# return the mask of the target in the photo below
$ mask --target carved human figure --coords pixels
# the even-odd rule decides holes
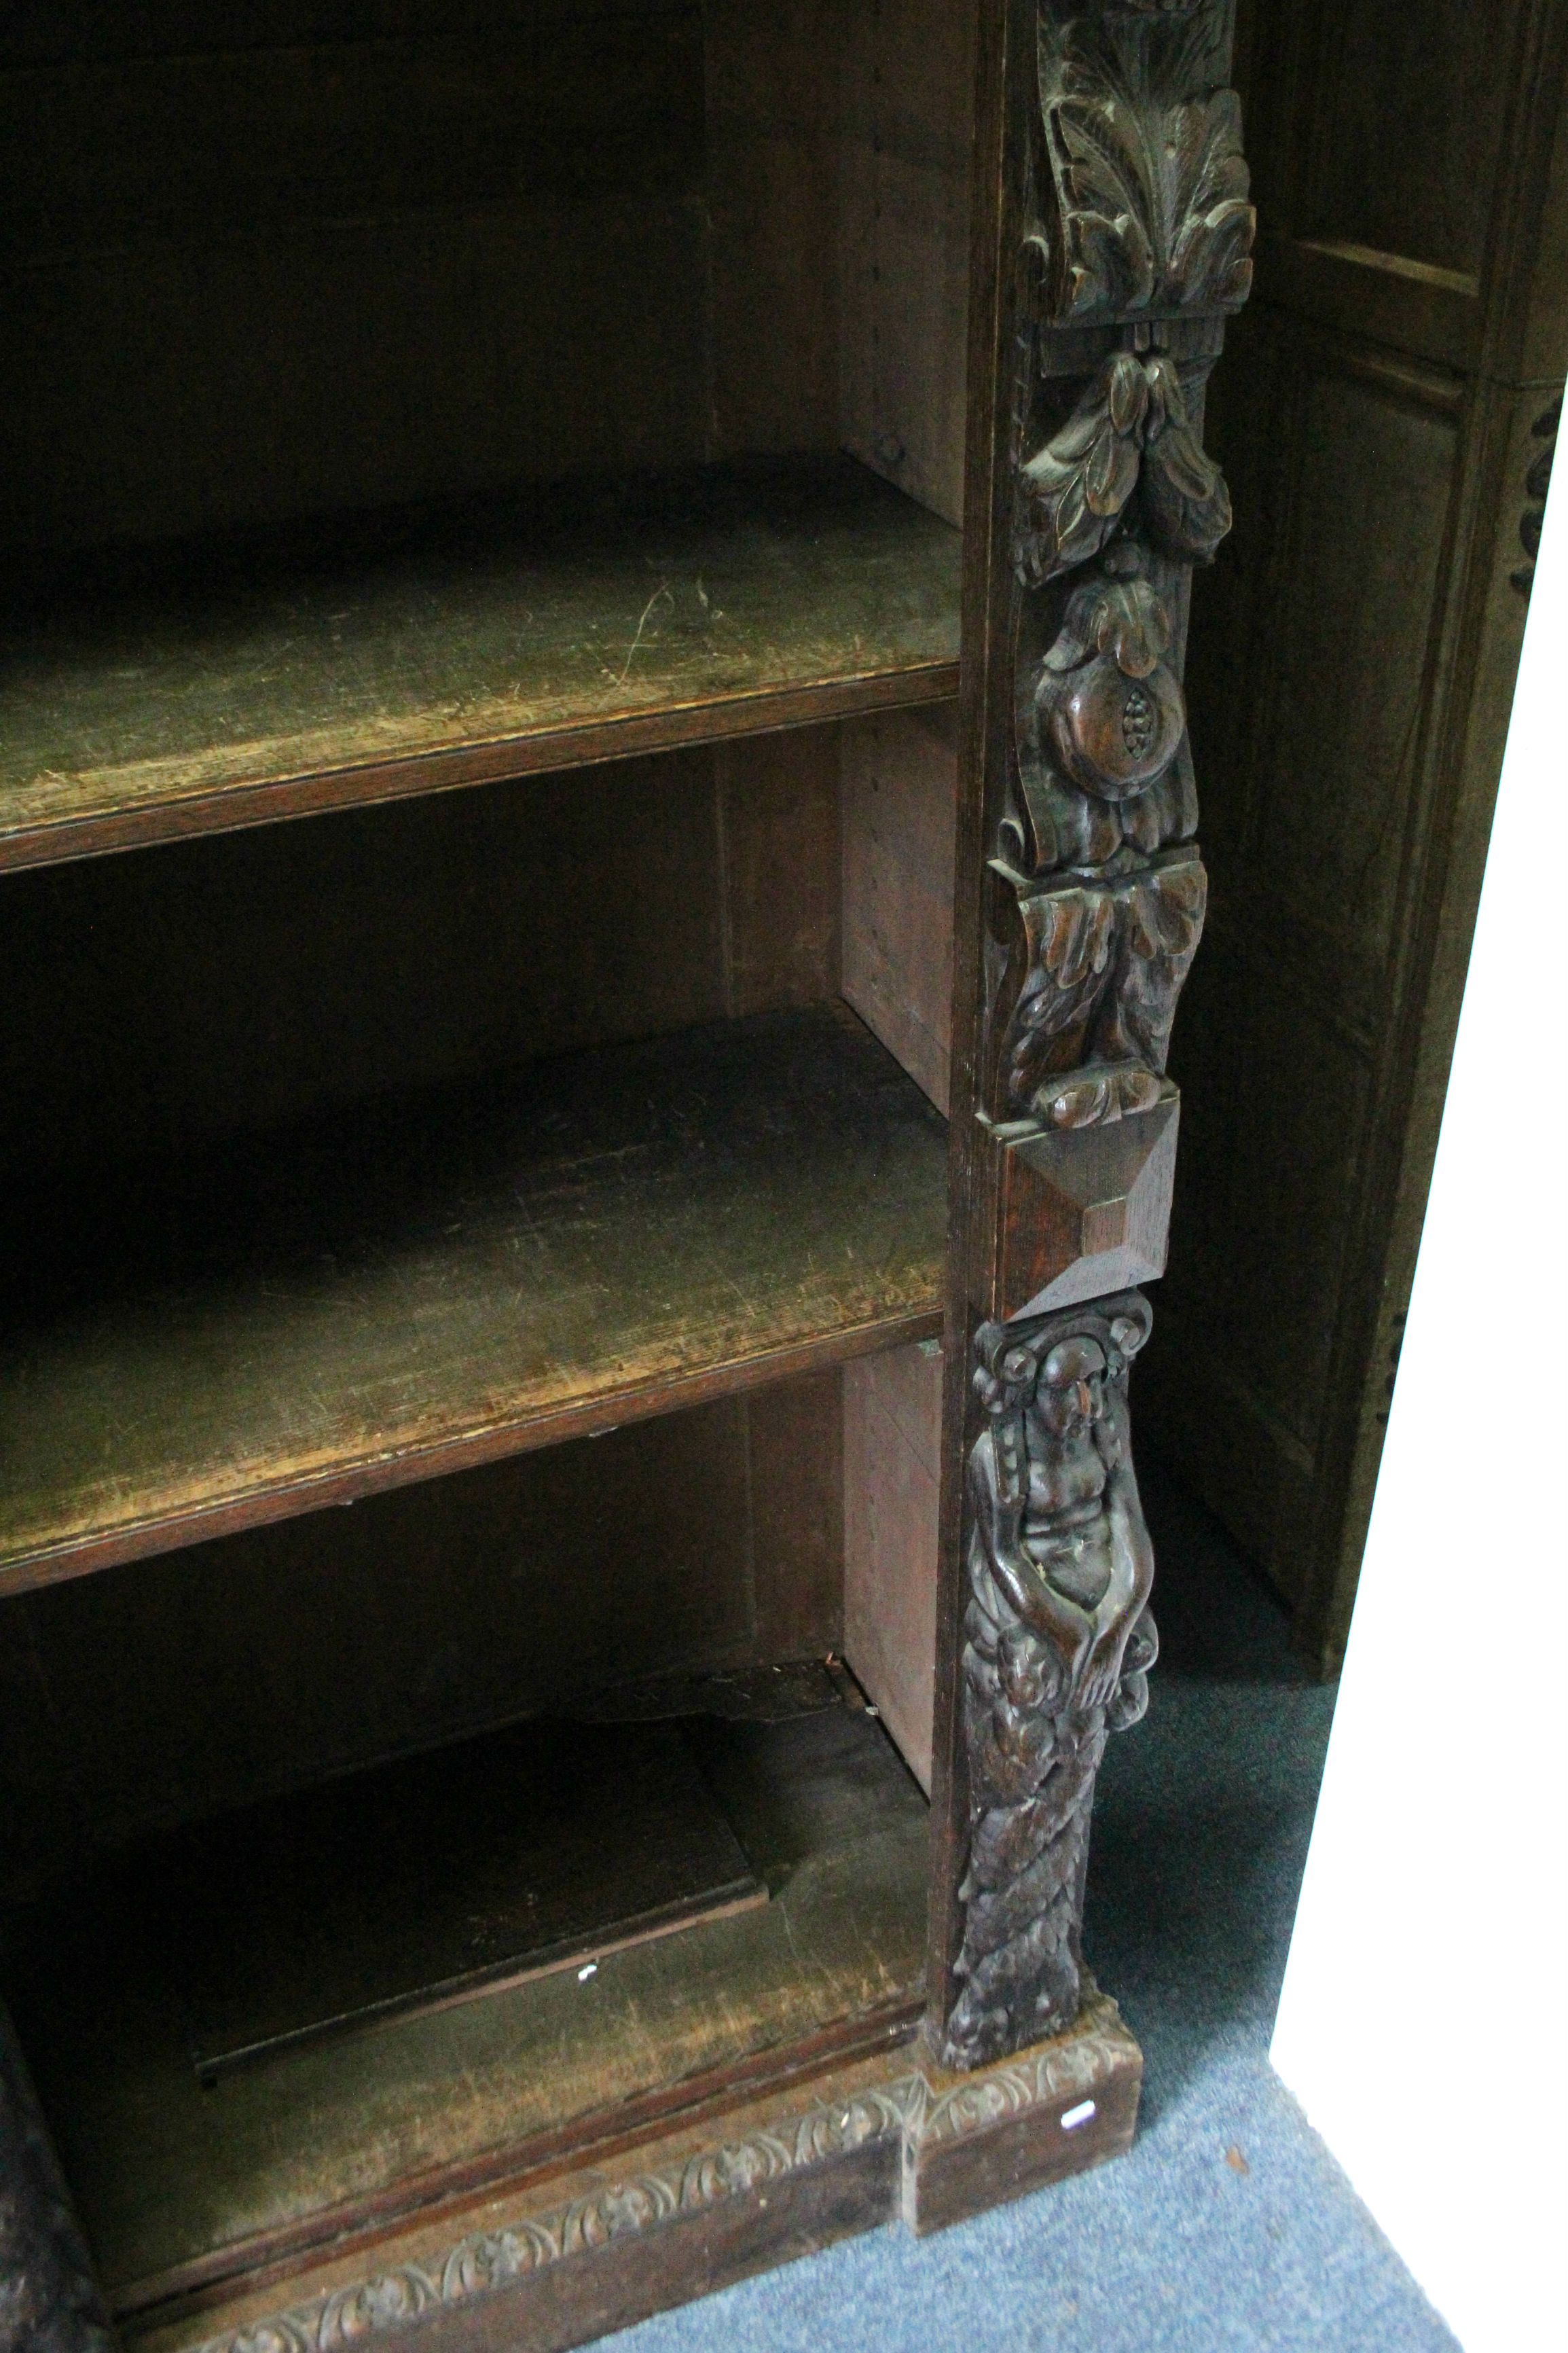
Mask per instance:
[[[972,2068],[1068,2027],[1079,2009],[1081,1915],[1093,1787],[1108,1734],[1141,1718],[1158,1642],[1148,1604],[1154,1565],[1131,1458],[1128,1367],[1151,1328],[1147,1301],[1132,1293],[1028,1324],[983,1326],[975,1338],[975,1383],[987,1419],[969,1459],[968,1601],[963,1663],[969,1829],[958,1995],[948,2020],[943,2055],[947,2064]]]

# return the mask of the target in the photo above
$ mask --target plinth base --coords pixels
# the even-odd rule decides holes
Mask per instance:
[[[531,2353],[556,2353],[900,2215],[922,2234],[1121,2153],[1133,2136],[1142,2077],[1142,2055],[1110,2000],[1089,1985],[1083,2011],[1070,2033],[966,2076],[931,2068],[910,2042],[782,2085],[739,2106],[716,2107],[570,2170],[424,2214],[371,2245],[342,2249],[292,2274],[175,2312],[140,2314],[124,2335],[134,2353],[344,2353],[349,2341],[386,2335],[385,2353],[451,2353],[527,2344]]]
[[[924,2092],[907,2110],[901,2200],[903,2218],[917,2233],[928,2232],[1121,2154],[1134,2136],[1142,2083],[1142,2054],[1116,2008],[1086,1977],[1084,2007],[1070,2032],[1004,2061],[968,2073],[950,2073],[922,2063],[918,2079]]]

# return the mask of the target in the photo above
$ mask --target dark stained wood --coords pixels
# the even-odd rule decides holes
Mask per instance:
[[[195,2077],[167,1946],[121,1916],[115,1930],[120,1959],[111,1989],[101,1980],[101,1936],[40,1936],[48,1910],[7,1921],[19,2023],[113,2308],[144,2329],[200,2281],[235,2280],[307,2247],[384,2227],[394,2216],[646,2127],[652,2117],[808,2061],[909,2030],[920,1997],[927,1812],[919,1793],[874,1720],[836,1704],[781,1724],[694,1722],[687,1729],[703,1776],[771,1901],[607,1957],[586,1980],[568,1970],[342,2037],[286,2048],[204,2090]]]
[[[1172,1060],[1188,1103],[1162,1309],[1140,1382],[1142,1427],[1190,1477],[1296,1608],[1299,1643],[1328,1673],[1337,1670],[1354,1596],[1429,1182],[1523,628],[1519,531],[1542,419],[1561,390],[1568,353],[1563,240],[1568,230],[1568,8],[1556,0],[1338,7],[1297,0],[1239,11],[1244,92],[1266,233],[1256,305],[1215,379],[1208,438],[1234,485],[1237,530],[1194,595],[1190,691],[1204,773],[1214,913]]]
[[[1044,1138],[1030,1130],[997,1141],[999,1250],[991,1297],[991,1314],[999,1320],[1043,1313],[1160,1277],[1164,1271],[1179,1124],[1179,1102],[1168,1080],[1160,1099],[1138,1115]]]
[[[0,2003],[0,2344],[6,2353],[113,2353],[114,2341],[85,2242],[8,2014]]]
[[[1134,1292],[1047,1316],[982,1324],[973,1340],[973,1385],[984,1420],[969,1454],[963,1715],[968,1810],[967,1866],[959,1896],[965,1924],[941,2049],[943,2065],[972,2070],[1071,2027],[1085,1998],[1080,1931],[1095,1785],[1108,1737],[1136,1725],[1145,1715],[1158,1639],[1149,1606],[1155,1565],[1133,1468],[1128,1391],[1131,1361],[1149,1335],[1151,1308]]]
[[[842,993],[944,1113],[947,1108],[953,954],[952,894],[957,791],[955,712],[941,710],[854,722],[842,731]]]
[[[595,824],[584,824],[584,777],[574,771],[163,847],[146,855],[80,860],[5,878],[0,938],[0,1184],[14,1194],[146,1155],[180,1157],[220,1138],[287,1125],[307,1115],[538,1059],[725,1018],[822,1003],[837,994],[837,731],[792,731],[596,766],[591,779]],[[605,889],[605,842],[636,889]]]
[[[810,1656],[820,1660],[843,1647],[845,1557],[842,1506],[845,1477],[841,1377],[837,1369],[802,1381],[775,1384],[748,1395],[747,1461],[754,1656],[773,1662]]]
[[[826,0],[710,0],[703,11],[707,149],[705,190],[710,276],[707,391],[716,455],[837,448],[841,322],[833,264],[839,195],[837,151],[837,85],[845,33],[844,14]]]
[[[932,1698],[936,1643],[942,1363],[939,1344],[928,1342],[854,1363],[844,1371],[844,1647],[847,1662],[923,1788],[931,1787]]]
[[[757,1668],[766,1672],[795,1657],[822,1659],[842,1644],[842,1419],[837,1371],[763,1386],[699,1407],[363,1499],[353,1509],[310,1514],[12,1597],[0,1605],[0,1884],[20,1896],[138,1836],[536,1714],[618,1704],[629,1685]]]
[[[325,2301],[369,2309],[368,2277],[390,2281],[382,2301],[421,2346],[552,2348],[577,2345],[773,2264],[803,2255],[896,2216],[904,2107],[918,2092],[907,2050],[896,2046],[884,2055],[824,2066],[798,2080],[643,2137],[626,2148],[409,2223],[377,2246],[321,2259],[289,2282],[229,2295],[217,2304],[121,2332],[138,2353],[179,2353],[203,2344],[229,2348],[237,2331],[289,2315],[306,2345],[316,2349]]]
[[[1104,864],[1116,970],[1074,1034],[1154,1084],[1200,913],[1183,800],[1025,839],[997,832],[1019,682],[1067,681],[1046,717],[1088,797],[1134,802],[1179,735],[1186,558],[1211,551],[1225,500],[1201,453],[1204,382],[1246,275],[1246,196],[1227,100],[1167,87],[1131,150],[1121,100],[1052,44],[1064,26],[1188,69],[1214,0],[837,7],[835,0],[246,0],[220,25],[180,0],[21,7],[0,34],[0,89],[19,125],[0,158],[0,521],[34,568],[0,588],[14,619],[0,683],[0,865],[58,870],[13,879],[0,1092],[16,1096],[0,1160],[28,1247],[0,1310],[0,1872],[15,1890],[0,1946],[122,2333],[141,2353],[327,2353],[386,2327],[437,2347],[563,2346],[896,2212],[925,2230],[1126,2145],[1138,2054],[1078,1967],[1076,1886],[1106,1700],[1127,1723],[1152,1641],[1121,1654],[1148,1584],[1121,1391],[1143,1305],[1050,1329],[1003,1435],[1029,1437],[1047,1491],[1102,1462],[1116,1575],[1091,1674],[992,1613],[1026,1665],[1071,1683],[1066,1714],[1013,1712],[972,1611],[968,1746],[958,1735],[962,1608],[1018,1563],[994,1525],[960,1558],[974,1324],[997,1299],[994,1050],[994,991],[1010,944],[981,888],[988,860],[1069,894]],[[1072,1972],[994,1968],[1026,1899],[974,1820],[976,1707],[994,1703],[1000,1736],[1056,1744],[1074,1800],[1036,1917]],[[692,1860],[666,1752],[687,1740],[767,1904],[713,1902],[738,1882]],[[623,1891],[519,1942],[513,1877],[542,1824],[555,1893]],[[268,1897],[252,1808],[321,1833],[310,1893]],[[856,1641],[938,1819],[845,1667],[847,1541],[860,1547]],[[507,1981],[439,2002],[454,1910]],[[205,1858],[148,1934],[148,1834]],[[958,684],[960,512],[968,512],[962,775],[941,704]],[[675,1843],[692,1924],[629,1896]],[[86,1933],[61,1927],[82,1873],[134,1894]],[[879,1532],[854,1525],[876,1449],[900,1449]],[[607,1778],[591,1764],[624,1719],[659,1753]],[[907,2052],[929,1994],[931,2031],[967,2070],[951,2078]],[[1078,1123],[1141,1104],[1092,1078],[1073,1094]],[[1005,1845],[1039,1827],[1026,1792],[995,1788]],[[945,1436],[932,1442],[942,1273],[948,1277]],[[1111,1286],[1100,1194],[1079,1237]],[[1011,512],[1019,432],[1046,470]],[[974,178],[966,185],[974,37],[982,48]],[[551,1749],[528,1790],[497,1752]],[[535,1972],[587,1935],[598,1966]],[[1097,605],[1050,575],[1099,564]],[[863,1000],[891,1060],[831,994]],[[458,1818],[405,1795],[435,1775]],[[994,1334],[980,1371],[1020,1385]]]
[[[9,21],[0,37],[0,104],[11,127],[1,170],[0,264],[52,260],[176,237],[254,236],[280,223],[583,200],[612,191],[650,198],[699,186],[703,164],[702,22],[690,0],[546,0],[526,11],[492,2],[470,9],[268,6],[175,27],[168,11],[127,11],[29,38]]]
[[[208,2088],[235,2066],[269,2063],[287,2048],[605,1958],[647,1938],[674,1933],[768,1900],[676,1725],[661,1722],[593,1725],[547,1717],[317,1785],[185,1828],[119,1854],[52,1938],[57,1951],[108,1936],[158,1947],[177,1993],[194,2072]]]
[[[4,30],[0,209],[8,231],[0,260],[0,388],[8,427],[0,512],[7,549],[90,545],[625,467],[674,466],[714,455],[704,382],[710,312],[702,11],[689,0],[609,0],[609,5],[303,5],[260,0],[219,20],[153,6]]]
[[[902,2214],[921,2235],[1124,2153],[1133,2139],[1142,2087],[1142,2054],[1113,2004],[1089,1981],[1075,2027],[1058,2038],[1037,2045],[1022,2061],[955,2075],[926,2067],[927,2104],[910,2131],[903,2179]]]
[[[652,749],[951,695],[956,681],[958,533],[847,459],[714,471],[650,491],[623,487],[524,505],[490,501],[455,519],[367,520],[271,543],[96,559],[35,590],[0,642],[0,867],[29,864]]]
[[[838,151],[839,438],[844,447],[951,522],[963,521],[968,250],[977,11],[935,0],[879,0],[879,5],[844,12],[837,90]]]
[[[1154,1567],[1131,1461],[1128,1376],[1152,1323],[1142,1294],[1101,1295],[1135,1265],[1162,1269],[1170,1175],[1143,1187],[1136,1251],[1127,1254],[1140,1175],[1175,1137],[1166,1060],[1177,1003],[1201,937],[1207,897],[1182,679],[1193,566],[1209,562],[1233,521],[1226,480],[1203,448],[1205,395],[1227,320],[1250,294],[1255,220],[1230,67],[1233,15],[1223,0],[1143,1],[1087,16],[1058,0],[1009,8],[1003,51],[986,59],[982,90],[1009,127],[978,224],[973,276],[984,300],[971,375],[984,406],[971,445],[970,513],[984,499],[988,523],[966,579],[963,803],[984,816],[980,840],[961,830],[955,964],[972,968],[953,1018],[952,1118],[984,1135],[952,1173],[967,1220],[944,1335],[949,1371],[932,1795],[939,1821],[928,2038],[945,2066],[973,2072],[1070,2027],[1082,2001],[1081,1909],[1094,1783],[1108,1736],[1140,1721],[1158,1643],[1148,1605]]]
[[[816,1003],[838,993],[840,909],[838,878],[840,733],[837,728],[800,728],[716,744],[713,753],[722,911],[720,923],[725,1013],[735,1016]]]
[[[846,1009],[773,1017],[558,1062],[460,1098],[395,1103],[169,1175],[85,1207],[55,1200],[26,1275],[0,1405],[5,1489],[0,1589],[8,1591],[460,1467],[928,1334],[936,1323],[944,1214],[940,1118]]]
[[[994,1250],[994,1208],[984,1187],[978,1122],[985,1003],[985,896],[996,778],[1005,765],[1013,700],[1012,650],[1008,641],[1011,520],[1003,474],[1014,437],[1016,388],[1004,353],[1016,272],[1018,218],[1010,155],[1021,132],[1020,99],[1037,28],[1027,0],[1007,0],[1007,5],[982,10],[978,28],[970,244],[962,639],[964,650],[959,713],[959,773],[953,901],[954,976],[950,1051],[948,1187],[952,1214],[944,1295],[942,1435],[931,1789],[932,1826],[924,2051],[931,2057],[947,2015],[962,1929],[958,1891],[964,1867],[967,1799],[960,1737],[963,1482],[960,1473],[970,1408],[970,1340],[987,1295]]]
[[[922,2232],[1098,2162],[1128,2144],[1136,2111],[1142,2060],[1112,2002],[1092,1993],[1075,2031],[979,2078],[945,2076],[903,2048],[824,2068],[570,2168],[416,2218],[377,2245],[327,2253],[284,2284],[247,2285],[186,2313],[135,2317],[125,2333],[139,2353],[235,2352],[261,2336],[324,2353],[345,2327],[430,2348],[567,2347],[898,2215]]]

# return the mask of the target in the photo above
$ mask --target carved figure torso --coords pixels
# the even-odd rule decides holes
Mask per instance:
[[[991,1422],[971,1453],[970,1603],[965,1621],[964,1714],[970,1778],[971,1845],[963,1889],[966,1930],[958,1968],[963,1989],[948,2021],[947,2063],[973,2066],[1068,2025],[1077,2014],[1081,1974],[1079,1932],[1093,1784],[1108,1733],[1142,1716],[1158,1641],[1147,1608],[1153,1562],[1132,1472],[1127,1428],[1127,1365],[1150,1328],[1147,1303],[1135,1295],[1016,1332],[987,1324],[977,1337],[977,1382]]]

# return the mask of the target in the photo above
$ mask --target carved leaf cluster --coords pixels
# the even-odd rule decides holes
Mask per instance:
[[[1177,370],[1163,355],[1146,361],[1123,351],[1108,360],[1061,429],[1022,470],[1026,514],[1018,549],[1018,568],[1027,585],[1038,586],[1096,557],[1112,537],[1139,487],[1149,537],[1180,561],[1208,562],[1232,524],[1231,504],[1223,474],[1194,432]]]
[[[1134,89],[1113,48],[1074,27],[1058,64],[1056,87],[1042,93],[1046,142],[1059,208],[1061,249],[1058,310],[1063,320],[1155,311],[1230,311],[1239,308],[1250,291],[1255,221],[1242,143],[1239,102],[1231,90],[1172,100]],[[1152,16],[1179,13],[1146,5],[1127,13]]]
[[[1168,609],[1145,579],[1137,577],[1095,579],[1075,592],[1056,640],[1044,659],[1047,669],[1064,673],[1079,667],[1092,652],[1110,656],[1125,676],[1146,679],[1164,659],[1171,647],[1172,627]]]

